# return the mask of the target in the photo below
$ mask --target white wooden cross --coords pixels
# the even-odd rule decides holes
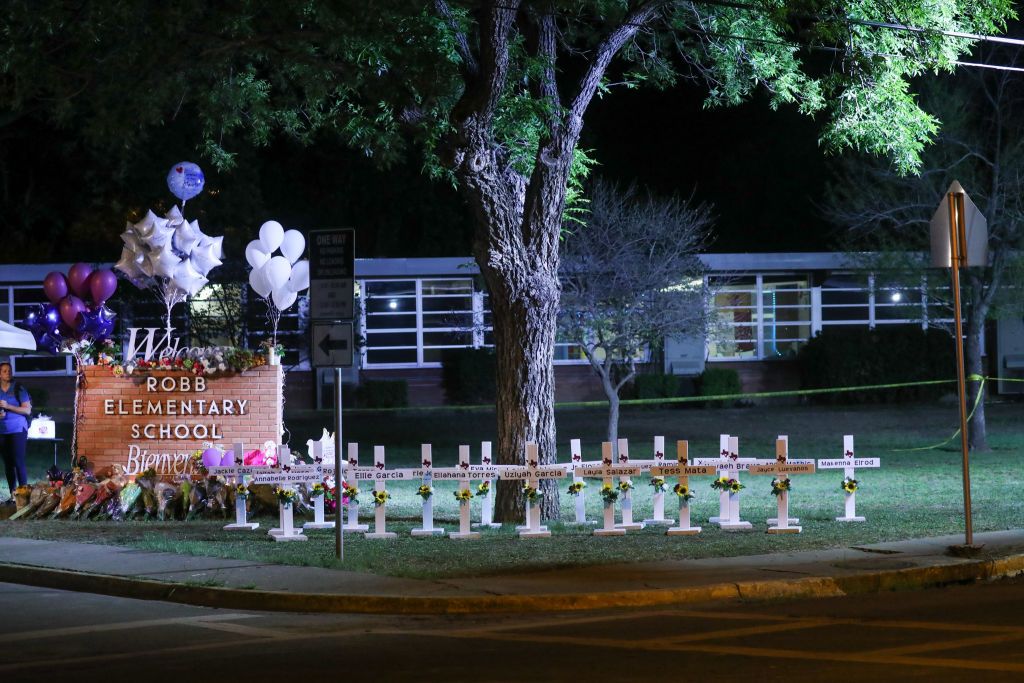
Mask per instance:
[[[566,466],[557,464],[541,465],[539,461],[539,452],[537,444],[532,442],[527,442],[526,447],[525,462],[524,466],[514,465],[497,465],[500,478],[516,481],[522,481],[533,490],[539,490],[540,479],[558,479],[566,476]],[[519,537],[524,538],[545,538],[551,535],[547,527],[541,525],[540,499],[532,502],[526,497],[527,526],[519,528]]]
[[[602,460],[598,463],[583,463],[577,466],[574,472],[582,478],[593,477],[601,477],[603,486],[615,487],[614,477],[619,476],[640,475],[640,466],[617,466],[613,460],[613,450],[611,442],[602,442]],[[616,536],[626,534],[626,529],[615,525],[615,504],[605,501],[603,507],[603,527],[594,530],[594,535],[603,536]]]
[[[245,477],[250,474],[252,468],[244,467],[244,446],[242,442],[236,442],[233,447],[233,456],[234,464],[230,466],[221,466],[209,467],[210,476],[224,476],[233,487],[245,483]],[[248,522],[247,517],[247,498],[235,495],[235,511],[236,519],[234,523],[224,526],[223,530],[254,530],[261,525],[256,522]]]
[[[570,460],[569,467],[572,473],[573,484],[585,484],[584,479],[576,472],[576,468],[583,464],[581,441],[580,439],[572,439],[570,443]],[[580,488],[577,494],[572,496],[575,500],[575,525],[588,526],[595,524],[595,522],[586,520],[585,495],[585,488]]]
[[[459,511],[460,519],[458,532],[452,532],[448,535],[454,539],[480,539],[480,533],[471,531],[471,498],[459,501]],[[458,480],[458,491],[467,493],[472,497],[470,466],[470,448],[467,444],[459,447],[459,468],[461,476]]]
[[[617,526],[628,531],[633,530],[639,530],[644,528],[643,523],[634,521],[633,517],[632,502],[632,491],[630,487],[623,491],[620,487],[621,501],[621,512],[622,520]],[[627,439],[621,438],[617,440],[618,454],[616,460],[616,465],[628,467],[630,463],[629,458],[629,448]],[[630,475],[623,475],[619,477],[620,486],[623,483],[632,488],[632,480]]]
[[[422,499],[422,526],[411,530],[411,535],[417,537],[439,535],[445,535],[445,530],[439,527],[435,527],[433,521],[433,494]],[[432,450],[431,444],[421,444],[421,469],[422,475],[421,484],[433,488],[433,473]]]
[[[743,458],[739,457],[738,437],[722,435],[726,440],[725,457],[714,459],[695,459],[695,465],[714,465],[718,467],[720,477],[725,477],[739,482],[740,476],[740,471],[748,469],[750,465],[758,463],[755,458]],[[721,529],[729,531],[749,530],[753,528],[749,522],[742,520],[740,514],[740,492],[725,491],[727,517],[712,517],[710,521],[714,523],[718,523]]]
[[[327,522],[324,517],[326,492],[326,476],[323,469],[322,443],[318,442],[313,442],[312,456],[314,461],[313,466],[316,470],[317,478],[311,481],[314,484],[318,482],[324,486],[325,492],[318,496],[312,496],[314,509],[314,520],[303,525],[303,530],[328,529],[333,529],[335,525],[335,521]],[[340,516],[340,499],[338,499],[338,511]],[[311,491],[312,485],[309,486]]]
[[[372,468],[349,469],[349,474],[357,483],[373,481],[374,485],[374,492],[386,492],[386,481],[412,479],[414,470],[408,469],[403,469],[387,471],[385,465],[385,446],[374,446],[374,464]],[[365,539],[393,539],[397,537],[396,533],[386,531],[386,504],[380,506],[375,504],[375,520],[373,532],[364,534]]]
[[[481,521],[472,525],[484,528],[500,528],[501,524],[493,522],[494,481],[498,478],[497,471],[492,460],[491,451],[492,445],[490,441],[483,441],[481,445],[481,464],[477,466],[471,466],[470,470],[473,475],[472,479],[478,479],[487,484],[487,493],[481,497]]]
[[[855,480],[856,468],[880,468],[880,458],[856,458],[854,450],[854,435],[844,435],[844,453],[842,459],[820,459],[817,464],[819,469],[837,469],[842,468],[844,472],[844,480]],[[847,522],[861,522],[866,521],[865,517],[856,515],[856,491],[850,493],[845,491],[845,511],[843,516],[834,518],[836,521]]]
[[[680,439],[677,443],[676,466],[665,465],[651,469],[651,475],[665,477],[674,476],[678,477],[677,485],[687,491],[689,490],[689,477],[697,475],[717,475],[717,467],[713,465],[691,465],[688,456],[688,442]],[[695,535],[701,532],[701,527],[691,527],[691,517],[689,501],[684,496],[673,493],[677,496],[679,503],[679,525],[666,530],[667,535]]]
[[[651,472],[652,481],[655,477],[661,477],[664,481],[664,476],[653,474],[652,469],[657,468],[662,468],[672,463],[665,456],[665,436],[655,436],[653,446],[653,458],[648,461],[632,461],[633,464],[639,464],[642,471]],[[670,527],[675,524],[675,520],[664,517],[665,491],[665,485],[663,481],[662,491],[655,490],[653,494],[653,518],[643,520],[644,525],[666,526]]]
[[[277,461],[278,465],[273,467],[253,468],[253,483],[276,485],[288,488],[300,484],[308,485],[312,481],[322,481],[323,477],[321,465],[291,465],[292,459],[289,447],[283,444],[276,446],[268,442],[264,447],[264,451],[269,451],[268,445],[273,447],[278,456]],[[295,529],[294,524],[294,503],[289,504],[279,501],[279,527],[270,529],[268,533],[276,542],[308,540],[302,533],[302,529]]]
[[[719,456],[718,460],[719,468],[716,474],[719,477],[726,476],[726,469],[730,455],[729,446],[730,435],[726,434],[720,434]],[[722,489],[719,493],[719,515],[708,518],[710,523],[720,523],[724,520],[728,520],[730,515],[729,508],[729,493]],[[705,464],[708,459],[699,458],[694,461],[698,464]]]
[[[358,444],[350,442],[347,446],[347,469],[343,472],[345,476],[340,476],[336,478],[338,512],[337,516],[341,519],[341,501],[343,494],[341,487],[341,481],[348,481],[350,473],[359,467]],[[369,531],[369,526],[359,522],[360,502],[354,502],[350,499],[348,504],[347,521],[343,526],[343,531],[364,532]]]
[[[790,476],[794,474],[813,474],[815,470],[814,462],[797,463],[788,461],[788,437],[779,436],[776,441],[776,457],[774,462],[770,461],[765,463],[752,465],[749,469],[750,475],[772,475],[779,481],[789,481]],[[776,496],[777,504],[777,517],[769,520],[768,534],[778,534],[801,533],[803,527],[791,525],[792,522],[798,524],[799,520],[789,517],[789,491],[782,491]]]

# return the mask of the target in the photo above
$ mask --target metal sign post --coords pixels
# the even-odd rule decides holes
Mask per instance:
[[[355,230],[347,228],[309,231],[310,288],[310,316],[312,320],[311,361],[314,367],[329,367],[334,369],[335,395],[334,420],[335,424],[336,542],[336,558],[343,561],[342,477],[346,474],[343,462],[342,413],[343,398],[342,367],[352,367],[354,358],[354,340],[353,321],[355,313],[354,296]]]
[[[343,488],[341,484],[344,473],[342,462],[342,372],[342,367],[335,367],[335,408],[334,412],[335,430],[335,517],[336,543],[336,559],[342,562],[344,558],[343,543],[343,521],[342,498]]]
[[[932,263],[938,267],[947,267],[951,269],[954,306],[955,334],[962,459],[962,471],[965,520],[965,544],[961,551],[967,553],[978,550],[973,541],[972,509],[970,485],[966,387],[963,341],[959,269],[963,266],[988,266],[987,241],[987,222],[958,182],[954,180],[946,194],[945,209],[941,203],[931,221]]]

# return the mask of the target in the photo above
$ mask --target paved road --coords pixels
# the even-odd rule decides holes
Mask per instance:
[[[654,609],[527,615],[423,617],[320,615],[229,611],[0,584],[0,677],[2,681],[74,680],[129,681],[147,683],[219,680],[274,681],[290,680],[437,681],[642,681],[646,680],[755,681],[965,681],[1024,681],[1024,579],[993,584],[835,599]]]

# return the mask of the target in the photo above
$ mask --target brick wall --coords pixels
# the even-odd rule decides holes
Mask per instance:
[[[247,451],[260,446],[266,441],[279,442],[282,426],[282,367],[262,366],[242,373],[199,378],[187,373],[163,371],[136,373],[131,377],[114,377],[107,367],[86,367],[86,385],[78,419],[78,454],[85,457],[97,467],[115,463],[125,466],[129,475],[153,465],[162,475],[188,472],[187,456],[208,441],[229,450],[235,442],[242,441]],[[192,414],[181,414],[189,404]],[[154,414],[158,406],[162,414]]]

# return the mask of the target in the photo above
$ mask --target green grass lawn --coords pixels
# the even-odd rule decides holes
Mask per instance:
[[[769,494],[771,477],[743,477],[742,517],[754,524],[754,533],[726,533],[705,521],[717,511],[717,493],[710,490],[710,476],[691,479],[697,497],[691,504],[693,523],[705,527],[698,537],[665,537],[662,529],[650,528],[621,537],[599,538],[572,526],[573,501],[561,483],[562,521],[549,522],[551,539],[521,540],[510,527],[486,533],[480,541],[458,542],[445,538],[411,538],[407,532],[419,522],[420,504],[414,481],[389,483],[388,529],[400,533],[395,541],[370,541],[347,534],[344,569],[410,577],[475,576],[604,563],[742,555],[825,548],[960,532],[963,528],[959,439],[929,450],[902,450],[932,446],[950,438],[957,426],[957,409],[951,405],[898,405],[843,408],[800,406],[729,409],[625,409],[621,435],[630,438],[632,457],[650,458],[652,436],[663,435],[669,444],[682,437],[690,441],[691,457],[715,455],[721,430],[740,436],[740,456],[772,457],[776,434],[789,434],[791,458],[840,457],[843,434],[855,434],[858,456],[882,458],[882,469],[859,471],[858,513],[869,518],[865,524],[845,524],[832,521],[842,512],[841,469],[794,477],[790,515],[801,518],[802,535],[772,536],[764,535],[765,519],[775,513],[775,499]],[[275,543],[262,532],[225,532],[222,521],[205,520],[186,523],[30,521],[0,522],[0,534],[124,545],[140,548],[287,564],[335,567],[333,531],[308,532],[309,543]],[[436,466],[454,465],[459,443],[473,445],[473,461],[479,461],[478,442],[492,437],[493,414],[444,411],[346,414],[346,441],[359,441],[364,462],[370,459],[374,442],[388,446],[388,466],[409,466],[418,459],[420,441],[432,443]],[[988,406],[990,452],[971,455],[975,531],[1024,527],[1024,500],[1018,493],[1024,481],[1024,405],[1009,403]],[[558,416],[560,457],[566,459],[569,438],[583,438],[586,459],[597,459],[605,414],[599,410],[561,410]],[[454,483],[435,484],[435,524],[454,531],[458,525]],[[300,443],[326,425],[325,419],[301,414],[288,419],[293,443]],[[643,476],[634,490],[634,519],[651,517],[651,489]],[[588,480],[588,519],[600,520],[599,480]],[[40,476],[53,455],[33,453],[33,473]],[[372,499],[366,490],[362,496],[364,520],[372,517]],[[675,497],[666,495],[667,514],[675,509]],[[478,502],[473,502],[475,520],[479,517]],[[268,528],[275,519],[259,519]]]

